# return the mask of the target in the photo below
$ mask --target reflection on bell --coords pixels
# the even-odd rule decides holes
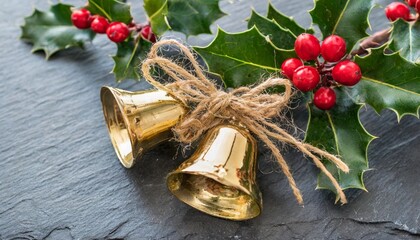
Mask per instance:
[[[180,102],[167,94],[167,92],[160,90],[153,90],[133,92],[126,91],[110,87],[102,87],[101,92],[101,98],[105,120],[107,125],[112,143],[119,159],[124,167],[129,168],[133,166],[136,159],[140,158],[144,152],[162,142],[172,137],[171,128],[177,124],[186,112],[184,105]]]
[[[210,130],[200,143],[195,153],[176,170],[169,174],[167,181],[168,188],[179,199],[189,205],[201,211],[214,216],[232,220],[245,220],[258,216],[262,209],[262,199],[261,194],[255,180],[256,174],[256,154],[257,148],[255,139],[249,133],[246,129],[233,125],[220,125]]]

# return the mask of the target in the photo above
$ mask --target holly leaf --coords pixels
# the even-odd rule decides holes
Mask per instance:
[[[144,0],[144,7],[149,17],[153,30],[157,35],[161,35],[166,31],[170,29],[176,31],[182,32],[188,36],[193,35],[197,35],[203,33],[211,33],[210,26],[217,19],[225,15],[219,8],[219,0],[194,0],[190,1],[176,0]]]
[[[264,35],[268,37],[276,47],[283,49],[294,49],[294,44],[296,37],[289,29],[285,29],[280,26],[276,21],[268,19],[260,15],[253,10],[251,16],[248,20],[248,28],[252,28],[254,26]]]
[[[346,40],[347,46],[347,50],[350,51],[359,40],[367,36],[366,30],[369,26],[368,17],[370,11],[373,7],[373,0],[315,0],[315,7],[310,12],[314,23],[318,25],[322,33],[324,38],[333,34],[341,36]]]
[[[159,36],[163,35],[163,33],[170,29],[170,28],[167,17],[168,13],[168,5],[167,0],[144,0],[144,7],[149,18],[153,32]]]
[[[337,180],[343,189],[356,188],[366,190],[363,180],[363,175],[368,169],[367,149],[371,141],[375,138],[366,131],[360,121],[359,116],[359,111],[362,105],[355,103],[352,99],[348,97],[344,87],[342,88],[334,88],[337,95],[337,103],[334,108],[328,111],[318,110],[312,103],[308,104],[309,118],[305,139],[306,142],[325,150],[333,154],[340,156],[341,160],[347,164],[350,170],[347,174],[338,169],[335,165],[328,161],[324,160],[324,164]],[[317,189],[327,189],[336,193],[336,190],[328,178],[321,172],[318,177]]]
[[[420,21],[409,22],[399,19],[393,23],[391,39],[393,39],[392,44],[389,46],[392,50],[400,52],[401,56],[411,62],[420,64]]]
[[[88,0],[88,5],[86,8],[94,15],[99,15],[104,17],[108,19],[109,21],[114,22],[116,21],[121,22],[128,24],[130,24],[132,20],[132,18],[130,10],[130,5],[126,3],[116,0]]]
[[[279,66],[285,59],[296,56],[293,50],[285,50],[276,48],[269,39],[265,38],[254,26],[252,28],[243,32],[231,34],[219,29],[216,37],[207,47],[196,47],[194,48],[206,61],[209,71],[219,74],[221,76],[227,87],[237,87],[251,84],[256,82],[270,74],[279,72]]]
[[[211,34],[210,25],[216,20],[221,17],[225,15],[219,8],[219,0],[196,0],[192,1],[174,0],[168,0],[168,16],[169,22],[171,29],[177,31],[185,33],[187,36],[192,35],[197,35],[203,33],[207,33]]]
[[[118,47],[116,55],[112,57],[115,63],[114,67],[112,71],[114,74],[117,82],[128,79],[132,79],[139,80],[141,77],[141,75],[139,67],[141,63],[146,57],[153,43],[143,40],[140,36],[135,40],[125,41],[116,45],[118,45]]]
[[[313,29],[305,29],[301,26],[295,22],[293,18],[285,15],[276,9],[274,7],[270,1],[268,8],[267,18],[273,20],[281,26],[282,28],[290,30],[295,36],[297,36],[303,33],[309,33],[313,34],[314,33]]]
[[[374,137],[366,132],[359,120],[359,108],[365,104],[371,105],[378,113],[385,108],[393,110],[400,120],[403,115],[410,114],[419,117],[418,110],[420,106],[420,65],[414,64],[402,58],[399,53],[386,54],[384,49],[388,48],[388,43],[379,48],[370,49],[368,55],[362,57],[356,56],[355,62],[361,67],[363,76],[361,81],[353,87],[336,88],[337,98],[337,105],[331,111],[322,111],[309,104],[310,117],[306,134],[305,141],[322,148],[331,153],[339,155],[344,162],[349,166],[350,170],[349,174],[345,174],[339,170],[331,163],[325,162],[326,167],[338,180],[342,188],[357,188],[366,190],[363,181],[363,173],[368,170],[367,147]],[[336,192],[328,178],[321,173],[318,179],[318,188],[330,190]]]
[[[24,25],[20,27],[22,31],[21,38],[22,39],[33,44],[32,52],[40,51],[44,51],[47,59],[55,53],[61,50],[73,47],[79,47],[83,48],[85,42],[90,42],[96,34],[90,30],[81,30],[74,27],[71,21],[71,5],[68,5],[59,3],[51,6],[51,7],[48,11],[44,12],[35,9],[34,13],[24,19]]]
[[[362,70],[362,79],[349,93],[357,102],[366,103],[373,107],[377,113],[386,108],[393,110],[397,115],[399,121],[406,114],[413,115],[419,117],[418,111],[420,104],[420,65],[412,63],[402,58],[399,52],[390,54],[386,54],[385,49],[389,46],[386,44],[381,47],[369,50],[369,54],[363,57],[357,56],[355,60]]]

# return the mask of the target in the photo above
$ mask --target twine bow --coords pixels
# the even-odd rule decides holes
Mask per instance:
[[[279,141],[293,146],[311,158],[315,164],[331,181],[336,189],[342,204],[346,203],[346,196],[337,181],[324,165],[318,157],[322,157],[332,162],[340,169],[345,172],[349,171],[348,166],[337,157],[327,152],[309,144],[300,141],[275,124],[269,121],[272,118],[279,116],[282,111],[286,109],[293,93],[290,81],[286,79],[271,78],[252,88],[248,87],[241,87],[228,92],[218,89],[216,85],[205,76],[199,64],[190,50],[185,46],[174,40],[163,40],[153,45],[147,59],[143,62],[142,71],[146,80],[160,89],[164,90],[181,101],[187,106],[194,106],[188,114],[174,129],[175,134],[179,142],[188,144],[197,140],[209,129],[228,120],[237,120],[263,142],[270,149],[288,180],[294,194],[299,204],[303,203],[302,195],[290,171],[289,167],[275,143]],[[172,60],[158,55],[159,46],[170,45],[177,46],[191,63],[193,71],[189,71]],[[154,79],[150,71],[153,66],[158,66],[174,81],[165,85]],[[280,94],[269,94],[264,92],[269,88],[279,86],[284,87],[285,91]]]

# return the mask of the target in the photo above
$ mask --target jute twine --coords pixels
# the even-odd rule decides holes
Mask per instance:
[[[337,157],[312,145],[300,141],[269,120],[273,118],[279,116],[282,111],[287,109],[293,93],[290,81],[286,79],[271,78],[253,87],[240,87],[229,92],[221,90],[210,80],[206,76],[191,51],[185,46],[174,40],[163,40],[154,44],[146,60],[142,63],[142,71],[146,80],[158,88],[164,90],[191,108],[190,112],[184,118],[173,130],[179,142],[189,144],[197,140],[208,130],[228,120],[238,121],[258,138],[269,148],[281,167],[299,204],[303,204],[302,194],[296,184],[289,167],[276,145],[279,142],[286,143],[296,148],[311,158],[315,164],[331,181],[336,189],[342,204],[347,202],[345,194],[335,178],[326,168],[319,157],[329,160],[345,173],[349,171],[348,166]],[[177,46],[190,62],[193,70],[188,70],[168,58],[158,55],[158,49],[164,45]],[[166,84],[159,83],[151,73],[151,69],[157,66],[174,81]],[[269,94],[265,92],[268,88],[281,86],[286,90],[281,94]]]

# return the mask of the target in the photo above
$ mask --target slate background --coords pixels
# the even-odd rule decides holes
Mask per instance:
[[[124,169],[116,159],[104,124],[99,97],[99,90],[102,85],[110,85],[132,90],[147,88],[145,83],[127,82],[117,85],[109,72],[113,64],[110,56],[116,49],[102,36],[86,47],[86,51],[69,50],[56,55],[47,63],[41,53],[30,54],[31,46],[18,40],[23,17],[31,14],[34,6],[40,9],[48,9],[48,2],[44,0],[0,1],[0,135],[0,239],[241,239],[420,239],[420,182],[419,178],[420,160],[420,121],[412,116],[404,117],[398,125],[394,112],[385,111],[378,115],[368,108],[362,111],[362,120],[368,130],[380,138],[372,142],[369,152],[371,170],[364,175],[369,192],[347,191],[350,203],[342,207],[333,204],[334,196],[326,191],[315,191],[317,169],[299,153],[291,150],[286,156],[306,200],[305,207],[298,206],[294,200],[285,178],[278,170],[267,152],[260,151],[258,179],[264,198],[264,209],[262,215],[252,220],[240,222],[227,221],[205,215],[183,204],[168,192],[165,183],[165,175],[182,162],[182,158],[171,159],[177,149],[171,144],[165,144],[147,154],[145,158],[132,169]],[[232,1],[221,2],[222,9],[232,15],[219,19],[216,23],[229,31],[245,29],[246,24],[242,19],[249,15],[251,5],[260,13],[265,13],[267,1]],[[272,3],[286,14],[295,16],[298,22],[308,27],[311,19],[306,11],[313,7],[312,0],[291,1],[277,0]],[[377,30],[387,26],[381,9],[374,9],[371,20],[373,28]],[[307,116],[302,107],[293,112],[297,125],[304,129]],[[205,46],[213,37],[209,35],[189,38],[188,43]],[[134,16],[143,16],[141,1],[133,1]],[[81,7],[83,1],[65,1]],[[184,39],[179,34],[174,37]]]

